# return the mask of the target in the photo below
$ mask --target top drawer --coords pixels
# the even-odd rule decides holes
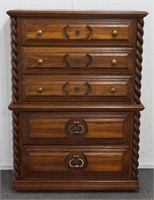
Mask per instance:
[[[118,41],[129,42],[133,42],[134,40],[134,21],[130,19],[120,20],[111,19],[97,20],[65,20],[61,19],[61,20],[47,18],[43,19],[44,18],[38,19],[40,18],[32,19],[28,19],[24,18],[26,19],[20,19],[21,37],[23,43],[36,42],[51,42],[58,41],[56,42],[62,41],[60,42],[77,41],[103,41],[114,42]]]

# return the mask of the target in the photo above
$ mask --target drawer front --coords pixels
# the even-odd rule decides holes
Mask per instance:
[[[47,19],[42,19],[36,18],[38,19],[21,19],[20,21],[20,25],[21,37],[23,40],[23,42],[32,42],[36,41],[38,42],[43,41],[41,42],[46,41],[50,42],[54,40],[57,41],[73,41],[77,40],[88,41],[94,40],[111,41],[123,41],[130,42],[134,41],[133,35],[134,31],[134,21],[130,19],[125,19],[121,20],[117,19],[112,20],[106,19],[108,20],[83,20],[85,21],[79,20],[81,21],[75,20],[57,20],[46,18]]]
[[[104,113],[89,113],[85,115],[85,113],[67,113],[67,112],[56,114],[58,113],[41,112],[37,113],[29,112],[22,112],[21,115],[21,124],[22,122],[21,128],[22,140],[24,144],[66,144],[71,145],[84,143],[85,144],[104,144],[109,143],[116,144],[120,143],[124,144],[129,142],[131,136],[130,136],[132,124],[131,113],[110,113],[112,112]]]
[[[50,76],[44,77],[37,77],[28,76],[22,83],[22,89],[23,87],[22,93],[23,101],[33,100],[37,101],[44,100],[42,101],[57,100],[64,100],[69,101],[74,99],[75,101],[78,99],[82,101],[88,99],[88,100],[99,99],[106,101],[106,100],[111,101],[115,101],[116,99],[120,101],[130,101],[132,97],[132,88],[131,90],[132,82],[132,78],[129,76],[125,76],[121,77],[117,76],[114,79],[113,75],[112,77],[105,76],[101,78],[100,77],[96,78],[91,78],[91,77],[84,79],[79,79],[73,78],[73,76],[63,79],[64,78],[54,79],[56,78]]]
[[[107,178],[115,180],[114,179],[122,178],[127,179],[129,175],[129,153],[128,149],[123,148],[117,149],[119,148],[93,148],[89,147],[87,148],[83,147],[77,148],[71,148],[67,147],[63,148],[54,148],[42,146],[41,147],[35,146],[37,147],[23,147],[23,166],[22,164],[23,172],[23,178],[52,178],[53,181],[55,177],[57,181],[59,179],[61,180],[67,178],[71,178],[71,180],[83,179],[86,180],[105,179]]]
[[[22,48],[21,59],[22,72],[33,73],[52,73],[56,71],[59,73],[72,73],[76,72],[83,73],[87,72],[91,73],[95,72],[100,73],[103,69],[103,72],[109,73],[114,72],[133,72],[133,66],[134,54],[132,48],[102,48],[96,49],[98,48],[81,48],[83,49],[75,48],[60,48],[62,49],[56,48],[36,48],[33,47],[29,48]]]

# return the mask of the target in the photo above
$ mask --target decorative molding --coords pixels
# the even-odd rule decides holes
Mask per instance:
[[[69,92],[69,88],[70,84],[71,83],[67,82],[63,85],[62,90],[63,94],[66,96],[70,96]],[[91,85],[87,82],[83,85],[85,85],[85,94],[82,96],[89,96],[92,90]],[[80,89],[79,87],[75,87],[74,90],[74,91],[76,94],[79,93]],[[79,91],[76,91],[77,90]]]
[[[19,74],[18,61],[18,32],[17,27],[18,29],[18,23],[16,18],[11,17],[11,50],[12,48],[11,53],[12,60],[11,58],[12,70],[12,99],[13,103],[18,103],[19,99],[19,79],[18,72]]]
[[[91,55],[88,53],[87,53],[85,57],[86,57],[87,62],[85,66],[85,68],[89,68],[92,63],[92,59],[93,60]]]
[[[134,101],[136,104],[140,104],[141,103],[140,99],[141,93],[141,81],[142,75],[141,77],[142,65],[142,56],[143,48],[142,50],[143,40],[143,29],[144,23],[143,18],[137,18],[137,29],[136,40],[137,38],[136,47],[136,59],[135,64],[136,62],[135,73],[135,80],[134,97]],[[138,169],[139,161],[138,163],[139,153],[139,145],[140,123],[140,113],[141,112],[138,111],[134,112],[133,133],[133,136],[132,141],[133,145],[132,154],[132,178],[134,179],[138,179]]]
[[[141,112],[137,111],[135,112],[134,113],[133,131],[133,136],[132,145],[133,143],[132,147],[133,145],[132,150],[132,178],[134,179],[138,179],[138,169],[139,161],[138,163],[139,153],[139,140],[140,128],[139,130],[140,124],[140,113]]]
[[[20,178],[20,143],[19,128],[19,113],[18,111],[14,111],[12,114],[13,120],[13,145],[14,143],[13,148],[13,160],[14,172],[14,176],[16,180],[19,180]]]
[[[62,57],[62,62],[65,68],[70,68],[70,67],[69,63],[67,59],[68,57],[68,53],[66,54]]]
[[[70,26],[68,24],[63,28],[62,33],[62,34],[65,40],[70,40],[69,33],[68,34]],[[86,28],[85,29],[87,33],[87,36],[84,38],[81,39],[90,40],[91,38],[93,33],[92,28],[88,25],[84,27]]]
[[[11,47],[12,49],[11,54],[12,60],[11,58],[12,70],[12,102],[15,104],[19,103],[19,80],[18,57],[18,23],[16,18],[11,17]],[[13,120],[13,145],[13,155],[14,163],[13,161],[14,169],[14,176],[16,180],[20,179],[20,146],[19,127],[19,113],[18,111],[14,111],[12,114]]]
[[[69,40],[68,30],[69,26],[68,24],[63,28],[62,33],[62,34],[65,40]]]
[[[137,36],[136,49],[136,58],[135,65],[136,63],[135,72],[135,86],[134,91],[135,89],[134,94],[134,101],[136,104],[140,104],[141,102],[140,103],[141,90],[140,92],[141,86],[141,81],[142,75],[141,77],[142,65],[142,57],[143,47],[142,49],[143,41],[143,32],[144,34],[143,29],[144,23],[143,18],[137,18],[137,33],[136,38]]]
[[[86,27],[87,33],[87,37],[84,39],[89,40],[90,40],[93,32],[91,27],[88,25]]]
[[[68,60],[69,54],[68,53],[66,54],[62,57],[62,62],[64,66],[64,68],[72,68],[71,65],[70,65]],[[84,68],[89,68],[89,67],[92,63],[92,59],[91,55],[87,53],[85,56],[86,62]],[[78,69],[81,67],[74,67]]]
[[[92,90],[92,89],[91,85],[87,82],[85,84],[85,96],[89,96]]]
[[[70,82],[67,82],[63,85],[62,90],[62,91],[65,96],[69,96],[69,92],[68,89],[70,84],[68,83]]]

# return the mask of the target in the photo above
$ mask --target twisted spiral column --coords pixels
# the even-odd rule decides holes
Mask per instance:
[[[139,111],[135,111],[134,114],[133,132],[133,137],[132,146],[133,144],[132,153],[132,178],[134,179],[138,179],[138,169],[139,161],[138,163],[139,153],[139,140],[140,128],[139,130],[140,124],[140,113]]]
[[[137,38],[136,47],[136,60],[135,75],[135,79],[134,98],[134,102],[135,104],[139,104],[141,103],[140,99],[141,93],[140,88],[141,90],[141,81],[142,75],[141,77],[142,65],[142,57],[143,47],[142,49],[143,41],[143,33],[144,35],[143,29],[144,23],[143,18],[138,18],[137,21],[137,31],[136,40]],[[135,111],[134,114],[133,133],[133,138],[132,145],[133,143],[132,156],[132,178],[137,180],[138,178],[138,168],[139,162],[138,164],[139,152],[138,154],[139,148],[139,140],[140,128],[139,130],[140,124],[140,113],[139,111]]]
[[[20,144],[19,129],[19,115],[18,111],[14,111],[12,114],[13,122],[13,158],[14,174],[14,178],[17,180],[21,179],[20,178]]]
[[[11,48],[12,48],[11,52],[12,60],[11,58],[12,70],[12,103],[16,104],[19,103],[19,77],[18,58],[18,32],[17,27],[18,29],[18,23],[16,18],[11,18]],[[13,154],[14,164],[13,162],[14,168],[14,177],[16,180],[20,179],[20,146],[19,127],[19,112],[17,111],[13,111],[12,115],[13,121]]]
[[[136,40],[137,38],[136,47],[136,57],[135,66],[136,64],[135,71],[135,89],[134,100],[136,104],[140,104],[141,103],[140,100],[141,93],[140,88],[141,90],[141,81],[142,75],[141,77],[142,65],[142,57],[143,47],[142,49],[143,41],[143,33],[144,35],[143,29],[144,23],[143,18],[138,18],[137,23],[137,31]]]

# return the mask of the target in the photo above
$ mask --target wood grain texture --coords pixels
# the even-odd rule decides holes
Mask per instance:
[[[85,78],[79,78],[76,76],[65,76],[65,80],[62,75],[56,79],[52,76],[24,76],[22,84],[22,94],[21,99],[24,103],[24,101],[55,101],[56,98],[58,102],[59,101],[64,101],[62,102],[73,100],[71,101],[76,101],[77,98],[79,102],[80,101],[93,101],[97,101],[97,99],[103,101],[124,101],[131,102],[132,100],[133,90],[131,90],[132,86],[132,80],[131,76],[109,76],[95,77],[89,76]],[[39,88],[42,88],[42,92],[38,91]]]
[[[133,113],[113,113],[109,112],[105,113],[101,112],[81,113],[80,114],[76,112],[70,113],[63,112],[58,114],[54,112],[46,113],[47,112],[32,113],[26,112],[22,112],[20,118],[21,116],[21,134],[22,140],[24,144],[67,144],[71,145],[80,144],[94,144],[92,143],[99,144],[118,144],[129,143],[132,124],[131,119]]]
[[[24,17],[28,16],[35,17],[33,16],[45,17],[58,18],[62,16],[68,17],[72,16],[74,18],[78,18],[76,17],[83,18],[91,18],[89,17],[99,18],[102,16],[103,18],[103,16],[107,18],[113,17],[122,18],[126,17],[129,18],[133,18],[136,16],[140,17],[144,17],[149,13],[145,11],[108,11],[85,11],[65,11],[61,10],[57,11],[53,10],[45,10],[47,11],[39,10],[10,10],[6,13],[10,16],[18,16]]]
[[[128,149],[121,148],[121,149],[110,147],[108,150],[102,147],[98,148],[92,147],[84,147],[80,146],[79,148],[74,147],[72,148],[66,146],[65,148],[59,148],[57,145],[56,149],[45,146],[41,146],[29,147],[25,146],[23,149],[24,154],[22,167],[23,173],[23,177],[24,179],[40,177],[40,179],[47,178],[45,179],[62,180],[71,179],[71,181],[75,180],[79,181],[83,181],[106,180],[110,179],[111,180],[115,180],[120,178],[123,179],[127,179],[129,174],[128,171],[129,171],[128,167],[129,159],[129,153]],[[83,161],[83,165],[81,165]]]
[[[49,74],[56,73],[60,74],[63,73],[67,74],[78,73],[83,74],[88,73],[86,74],[106,73],[110,74],[111,72],[116,74],[121,73],[126,74],[133,73],[134,66],[133,65],[134,53],[132,48],[79,48],[81,49],[75,48],[47,48],[23,47],[21,53],[21,69],[23,73],[28,74],[43,74],[47,73]],[[43,63],[37,63],[41,59]],[[116,63],[112,63],[115,59]]]
[[[12,101],[8,108],[13,111],[14,170],[14,175],[13,188],[17,190],[136,190],[139,188],[138,175],[139,140],[140,112],[144,107],[141,103],[140,98],[142,61],[143,27],[143,18],[148,14],[145,12],[108,12],[54,11],[7,11],[8,15],[12,16],[11,20],[12,58]]]

